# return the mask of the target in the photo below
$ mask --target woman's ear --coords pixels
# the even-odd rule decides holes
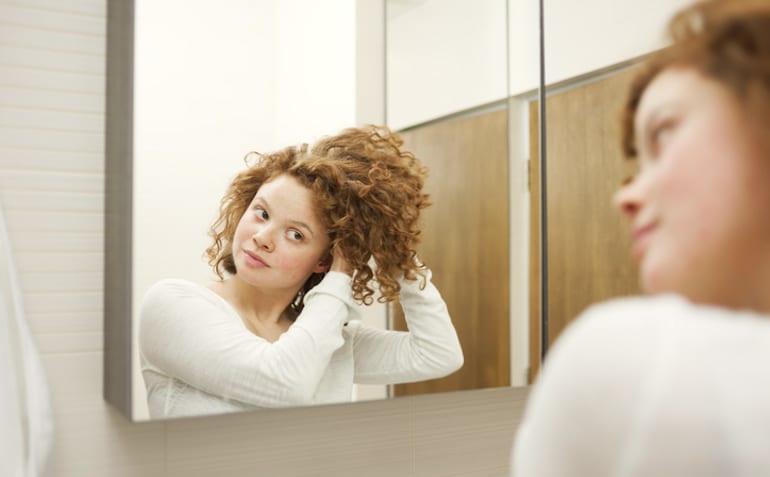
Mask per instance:
[[[333,257],[330,251],[317,263],[313,270],[314,273],[324,273],[328,272],[332,262]]]

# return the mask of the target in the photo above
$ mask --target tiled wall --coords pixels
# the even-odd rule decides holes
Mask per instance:
[[[484,476],[507,475],[510,445],[526,398],[526,389],[502,389],[420,397],[323,408],[302,409],[132,425],[102,400],[102,307],[105,49],[106,0],[0,0],[0,193],[20,274],[24,305],[52,387],[56,426],[53,472],[54,476],[235,476],[239,475]]]

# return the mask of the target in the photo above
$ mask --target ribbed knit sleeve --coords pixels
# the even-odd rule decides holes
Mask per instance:
[[[350,301],[350,278],[345,274],[330,272],[305,298],[305,307],[292,326],[279,339],[272,343],[248,331],[232,309],[210,291],[183,280],[164,280],[153,286],[146,295],[141,308],[140,329],[140,348],[143,360],[151,367],[207,393],[261,407],[277,407],[309,404],[334,352],[343,345],[342,327],[348,318]]]
[[[463,352],[445,303],[436,287],[431,283],[431,272],[427,270],[426,285],[424,289],[420,289],[421,280],[413,281],[403,279],[399,282],[401,286],[400,299],[409,331],[395,331],[366,328],[355,321],[349,325],[355,327],[354,344],[355,382],[363,384],[391,384],[418,381],[443,377],[459,369],[463,364]]]

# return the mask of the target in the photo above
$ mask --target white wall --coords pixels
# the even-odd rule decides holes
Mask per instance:
[[[339,130],[355,124],[355,107],[356,55],[355,0],[274,0],[277,9],[275,22],[276,38],[276,50],[273,76],[275,80],[274,115],[276,145],[280,146],[301,142],[310,142],[321,136],[335,133]]]
[[[545,6],[546,82],[552,84],[605,68],[648,53],[665,46],[664,29],[666,22],[673,13],[690,2],[683,0],[594,0],[578,2],[567,0],[547,0]]]
[[[388,0],[388,36],[387,107],[389,124],[398,130],[505,98],[507,94],[517,96],[535,92],[539,82],[539,0],[501,0]],[[546,0],[545,8],[546,83],[550,84],[562,82],[627,61],[665,46],[664,26],[671,14],[689,2],[682,0],[595,0],[576,2],[569,0]],[[508,20],[508,45],[506,49],[506,8]],[[505,70],[506,54],[509,70]]]
[[[504,0],[391,0],[387,3],[387,122],[392,129],[400,129],[458,111],[506,98],[506,9]]]

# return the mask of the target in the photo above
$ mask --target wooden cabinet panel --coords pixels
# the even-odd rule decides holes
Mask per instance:
[[[548,342],[550,347],[567,325],[590,304],[614,297],[639,293],[637,268],[630,259],[630,230],[626,220],[612,205],[612,198],[622,181],[636,172],[636,162],[623,158],[620,135],[620,118],[633,70],[624,71],[550,95],[546,99],[547,198],[548,272]],[[540,359],[540,202],[538,142],[538,112],[536,103],[532,103],[530,111],[532,173],[531,222],[530,368],[532,381],[538,370]]]
[[[506,386],[510,385],[509,317],[509,219],[507,110],[499,110],[465,118],[432,124],[402,132],[406,148],[414,153],[430,170],[426,186],[432,205],[423,211],[423,238],[417,253],[433,271],[433,279],[446,301],[464,351],[465,363],[461,370],[443,379],[394,386],[396,396]],[[406,329],[399,306],[393,306],[396,329]]]

